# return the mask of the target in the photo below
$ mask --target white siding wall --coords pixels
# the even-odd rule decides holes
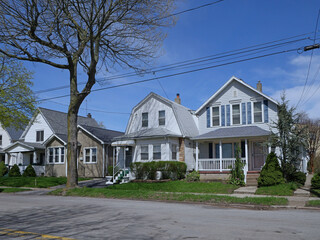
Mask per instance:
[[[159,111],[164,110],[165,110],[165,126],[161,126],[159,127],[164,127],[173,132],[177,134],[181,134],[178,124],[171,107],[159,100],[154,98],[150,98],[141,106],[137,109],[136,110],[133,114],[130,125],[128,128],[128,132],[125,134],[127,134],[141,130],[146,128],[142,126],[142,113],[148,112],[148,128],[158,128],[159,124],[158,119]]]
[[[5,129],[2,128],[0,124],[0,135],[2,135],[2,145],[0,145],[0,148],[5,148],[11,144],[11,138]]]
[[[270,123],[277,120],[277,106],[272,102],[268,100],[268,123],[253,123],[253,102],[262,101],[262,114],[264,120],[264,107],[263,100],[265,100],[262,96],[234,80],[228,87],[223,90],[220,94],[207,105],[207,107],[226,105],[231,104],[229,105],[236,104],[240,104],[240,124],[232,125],[232,120],[230,121],[231,124],[230,127],[241,126],[250,126],[255,125],[261,127],[262,129],[269,130],[270,128]],[[207,120],[206,107],[199,112],[199,134],[203,134],[211,131],[218,128],[229,127],[227,126],[218,126],[207,128]],[[242,111],[241,107],[242,107],[241,103],[246,103],[248,102],[252,102],[251,108],[252,118],[252,124],[242,125]],[[232,119],[232,107],[230,105],[230,118]],[[221,123],[221,107],[220,109],[220,125]],[[225,121],[225,125],[226,125],[227,121]]]
[[[50,137],[53,133],[49,126],[45,120],[40,113],[39,113],[31,126],[25,136],[25,142],[36,142],[36,132],[42,130],[44,131],[44,141]]]

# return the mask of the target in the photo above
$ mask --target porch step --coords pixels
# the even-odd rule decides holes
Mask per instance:
[[[257,181],[259,176],[260,176],[260,173],[248,173],[247,176],[246,186],[256,186],[258,185]]]

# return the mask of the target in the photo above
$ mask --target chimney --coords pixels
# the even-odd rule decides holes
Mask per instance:
[[[261,92],[262,94],[262,83],[259,81],[258,80],[257,87],[256,86],[257,90]]]
[[[92,117],[91,113],[88,113],[87,116],[88,118],[92,118]]]
[[[174,100],[176,103],[181,104],[180,94],[178,93],[177,92],[176,98]]]

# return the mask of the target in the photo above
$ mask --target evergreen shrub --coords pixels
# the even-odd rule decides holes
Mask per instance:
[[[0,162],[0,177],[1,177],[7,174],[8,172],[8,168],[6,166],[4,162]]]
[[[186,176],[186,181],[189,182],[201,181],[200,180],[200,175],[199,171],[194,171],[190,173]]]
[[[243,186],[245,185],[244,178],[244,170],[243,172],[244,164],[240,157],[241,149],[240,151],[239,145],[236,150],[235,156],[236,158],[235,163],[233,169],[231,166],[231,171],[230,178],[228,182],[231,184],[238,186]]]
[[[281,170],[277,157],[275,153],[271,152],[267,157],[266,162],[261,171],[260,175],[258,179],[258,185],[259,187],[264,186],[270,186],[277,185],[283,183],[285,183],[285,180],[281,171]]]
[[[20,170],[17,164],[14,164],[12,168],[10,169],[9,173],[9,177],[20,177],[21,175]]]
[[[293,173],[288,176],[287,181],[290,182],[294,182],[298,183],[302,185],[304,185],[306,180],[306,174],[302,172],[298,171],[297,171]]]
[[[311,180],[311,184],[312,188],[316,189],[320,189],[320,174],[318,173],[314,174],[314,175]]]
[[[22,175],[24,177],[36,177],[36,173],[34,169],[30,163],[25,170]]]

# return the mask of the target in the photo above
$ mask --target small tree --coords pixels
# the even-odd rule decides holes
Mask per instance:
[[[271,139],[271,144],[274,146],[279,148],[280,152],[279,157],[281,165],[281,170],[285,179],[289,179],[298,169],[299,164],[301,160],[299,156],[301,152],[301,147],[306,147],[305,134],[305,128],[299,124],[300,120],[300,115],[295,113],[295,107],[289,107],[289,103],[286,99],[285,92],[281,96],[281,102],[278,107],[278,121],[273,123],[273,129],[276,130],[272,132]]]
[[[8,173],[8,169],[3,161],[1,162],[0,163],[0,177],[1,177]]]
[[[23,173],[22,177],[23,176],[24,177],[36,177],[36,173],[34,169],[31,164],[29,164]]]
[[[10,169],[9,173],[9,177],[20,177],[21,175],[20,170],[17,164],[14,164],[12,168]]]
[[[229,181],[231,184],[243,186],[245,185],[244,178],[244,172],[243,170],[244,164],[241,159],[240,156],[241,151],[239,146],[238,145],[236,149],[235,156],[236,158],[234,167],[231,170],[230,180]]]

